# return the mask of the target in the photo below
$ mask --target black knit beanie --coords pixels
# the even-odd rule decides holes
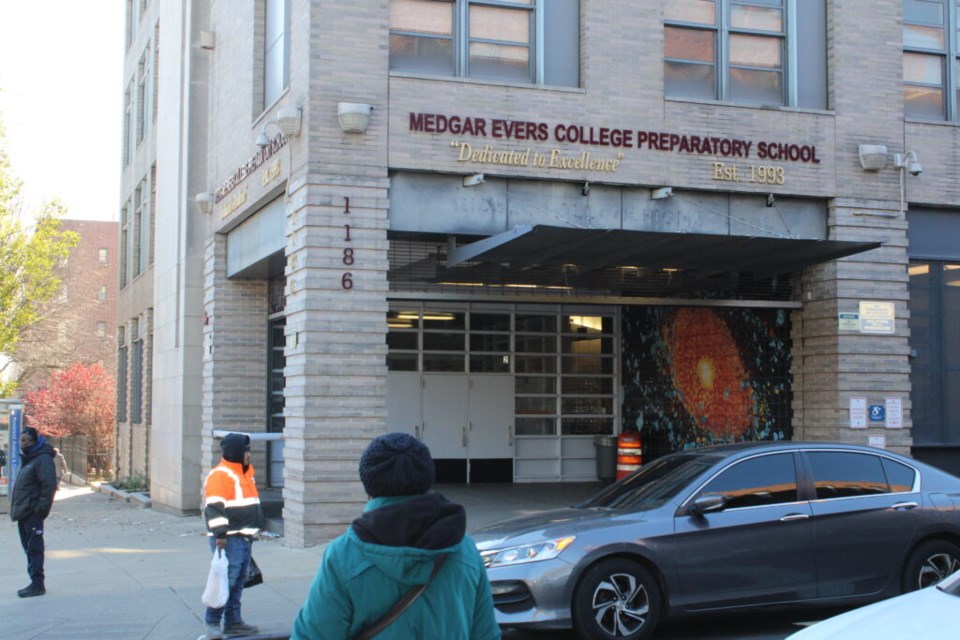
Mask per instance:
[[[426,493],[433,484],[435,477],[434,463],[428,447],[416,438],[406,433],[394,432],[374,438],[364,452],[359,463],[359,475],[367,494],[371,497],[416,495]]]
[[[230,433],[224,437],[221,443],[222,456],[226,461],[237,463],[243,463],[244,459],[244,454],[250,447],[250,438],[247,434]]]

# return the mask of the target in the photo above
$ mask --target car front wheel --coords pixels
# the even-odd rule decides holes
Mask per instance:
[[[582,638],[589,640],[608,640],[612,638],[622,638],[632,640],[647,638],[652,634],[660,618],[661,598],[657,582],[651,573],[638,562],[623,558],[611,558],[600,562],[587,570],[581,578],[574,592],[572,612],[575,628]]]
[[[912,552],[905,566],[902,584],[902,592],[908,592],[927,587],[935,584],[947,576],[960,569],[960,547],[946,541],[932,540],[921,544]]]

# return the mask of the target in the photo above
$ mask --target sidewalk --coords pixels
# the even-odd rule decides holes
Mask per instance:
[[[201,517],[177,517],[117,500],[86,487],[64,487],[58,494],[45,530],[47,595],[23,600],[17,597],[16,590],[27,585],[26,560],[20,545],[16,526],[5,513],[0,528],[0,583],[0,640],[55,640],[110,639],[191,640],[203,634],[203,606],[200,600],[211,558]],[[296,550],[284,545],[282,537],[256,541],[253,553],[264,574],[264,583],[243,593],[243,611],[246,621],[259,627],[262,633],[287,634],[320,562],[324,546]],[[591,484],[549,485],[563,490],[545,491],[543,485],[503,485],[445,486],[436,489],[467,508],[469,531],[488,522],[527,512],[571,504],[595,492],[601,485]]]

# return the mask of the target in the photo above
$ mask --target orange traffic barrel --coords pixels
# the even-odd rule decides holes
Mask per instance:
[[[639,469],[642,464],[642,442],[638,433],[634,432],[621,433],[618,438],[617,474],[616,479],[618,480],[630,474]]]

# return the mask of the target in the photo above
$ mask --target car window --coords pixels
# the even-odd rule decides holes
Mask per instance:
[[[916,472],[913,468],[898,462],[885,458],[881,458],[882,462],[882,466],[888,483],[893,492],[912,492],[915,482]]]
[[[676,495],[718,461],[717,457],[695,453],[679,453],[666,456],[643,466],[639,472],[607,488],[578,506],[582,508],[619,508],[650,509],[657,508]]]
[[[705,485],[699,496],[722,495],[727,498],[727,509],[795,502],[797,498],[797,483],[793,453],[781,453],[748,459],[734,464]]]
[[[811,466],[817,499],[825,499],[851,497],[889,493],[889,488],[881,461],[878,456],[863,453],[822,451],[813,451],[806,454]]]

